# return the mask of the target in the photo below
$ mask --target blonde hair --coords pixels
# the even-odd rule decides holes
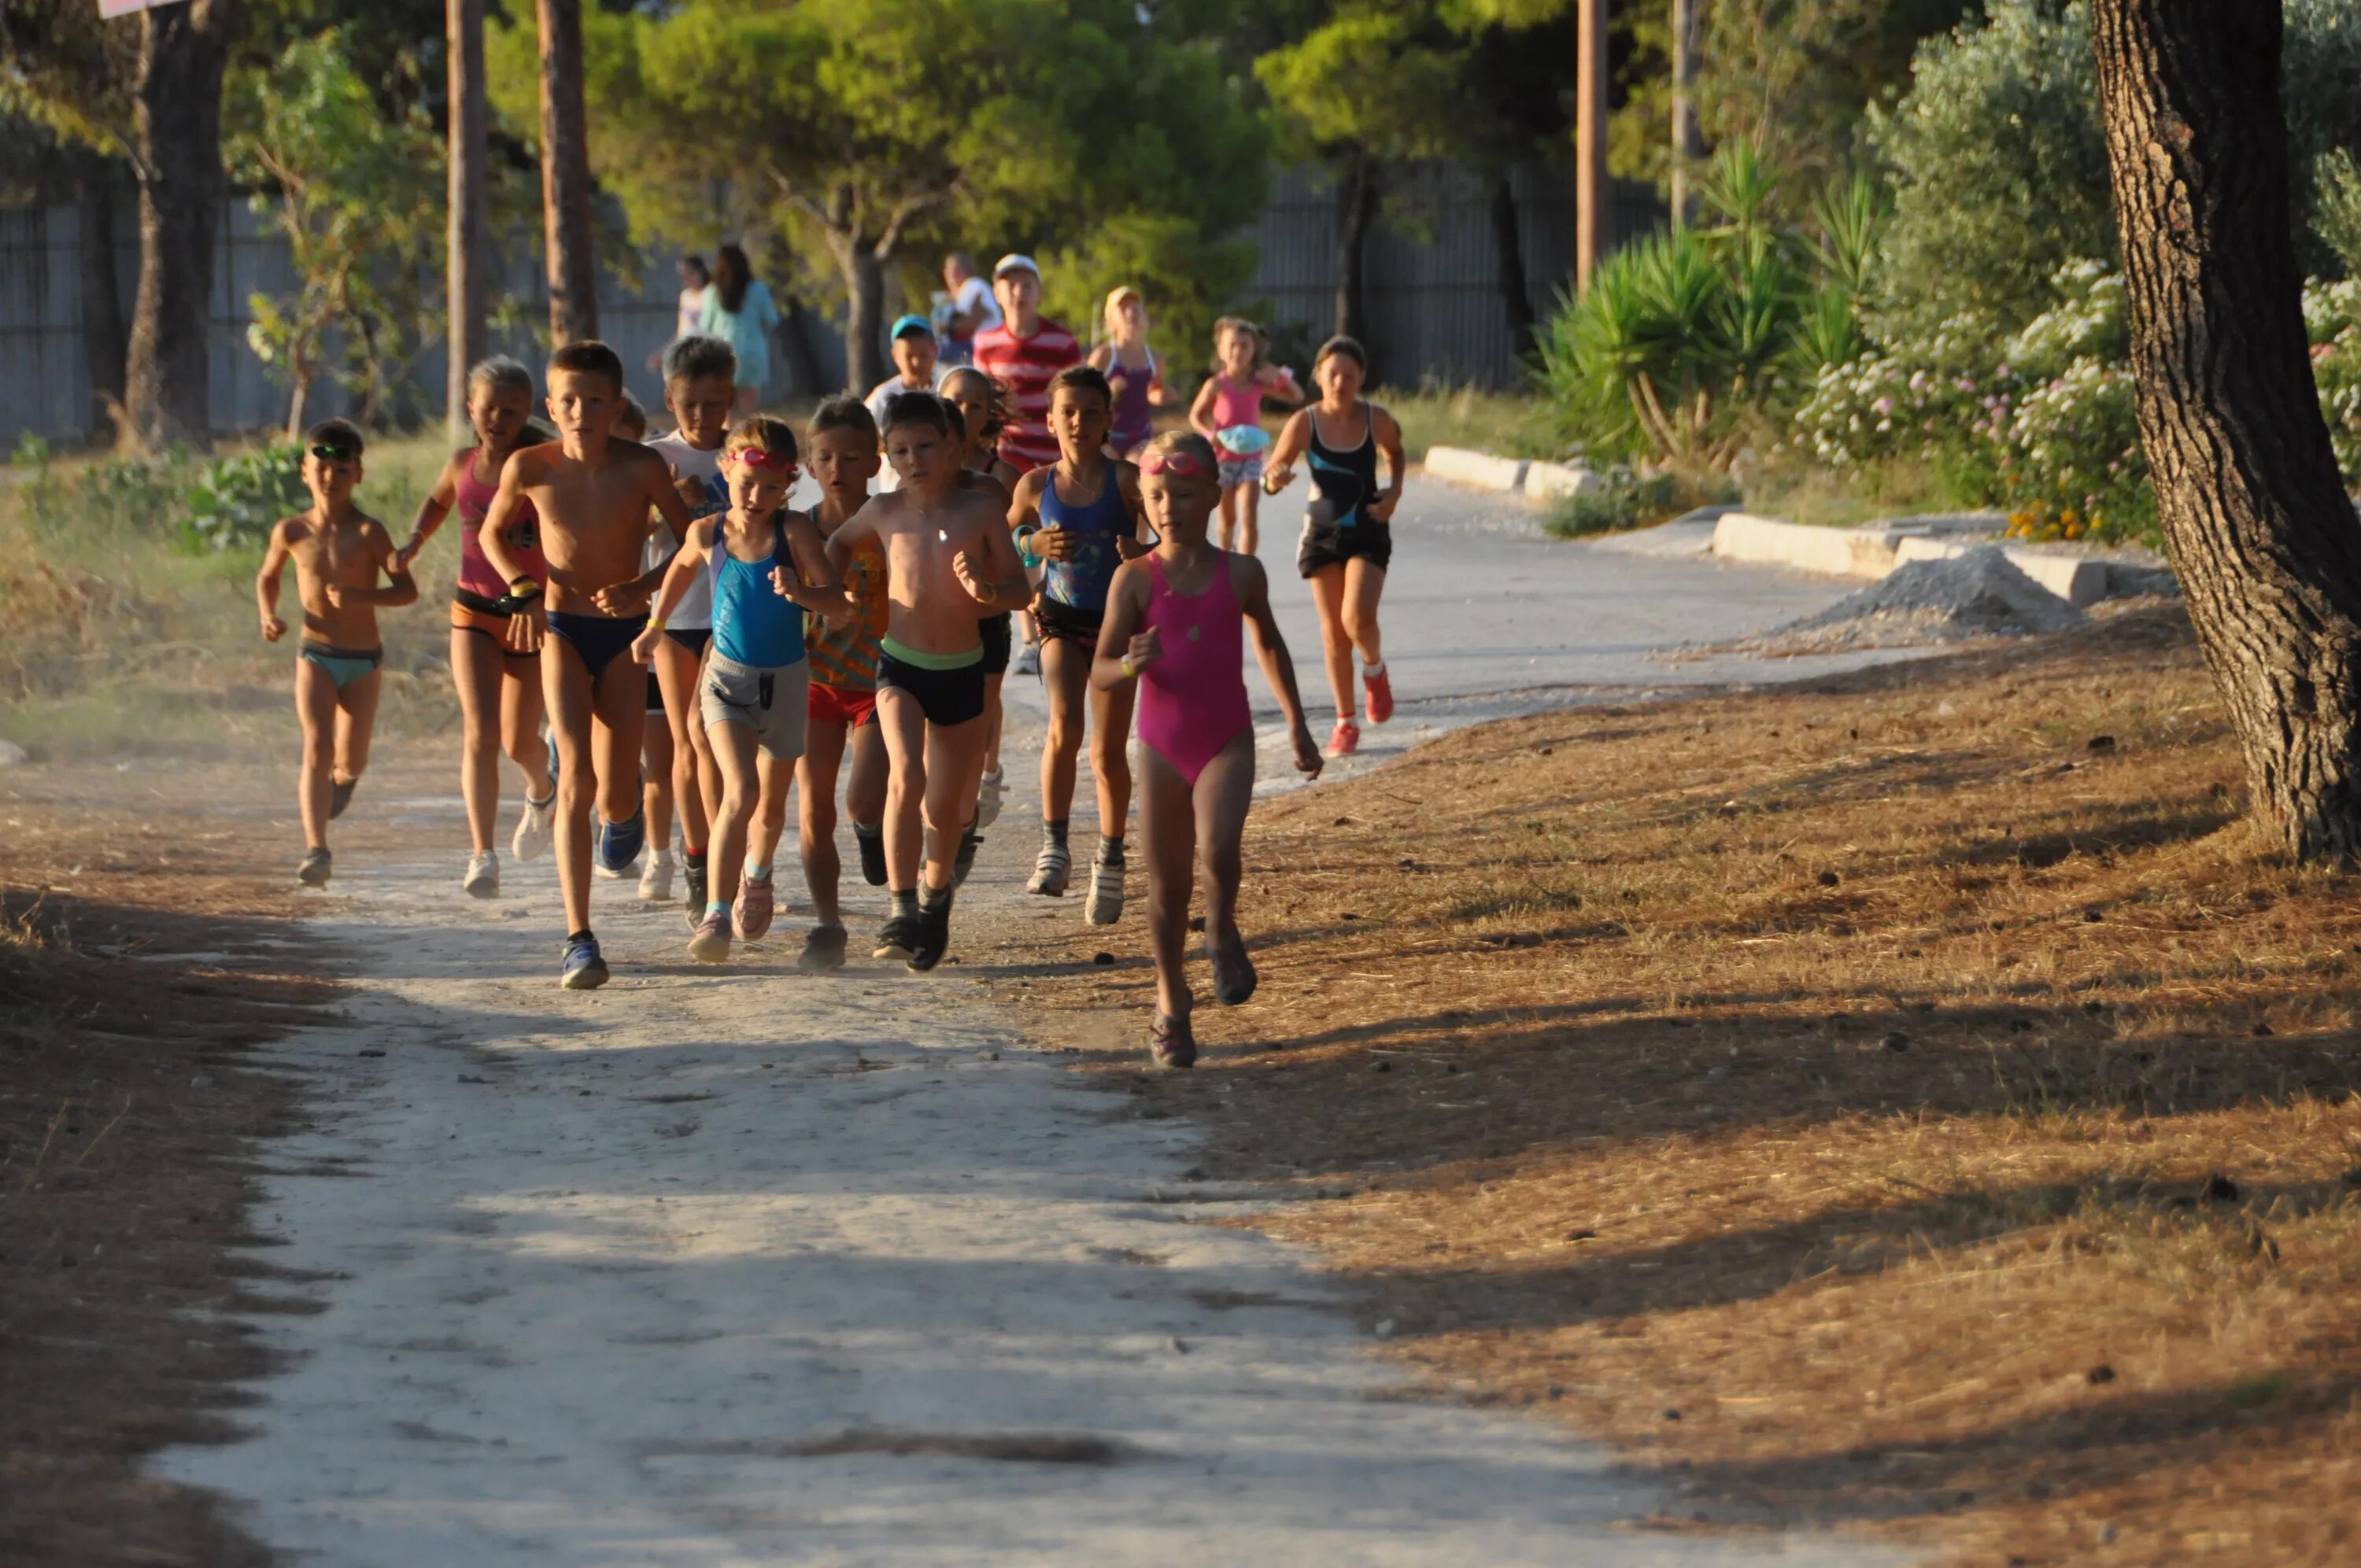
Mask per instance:
[[[793,428],[787,422],[770,415],[753,415],[732,426],[724,444],[723,453],[725,457],[750,449],[793,462],[798,459],[798,446]]]
[[[1145,297],[1137,287],[1123,284],[1111,291],[1104,300],[1102,313],[1102,325],[1109,340],[1114,338],[1122,303],[1127,300],[1140,302],[1144,332],[1146,324]]]
[[[1217,475],[1218,459],[1212,443],[1200,433],[1189,430],[1171,430],[1158,435],[1148,444],[1147,453],[1160,455],[1186,455],[1202,464],[1209,477]]]

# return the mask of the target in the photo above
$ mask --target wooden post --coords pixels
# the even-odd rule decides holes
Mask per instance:
[[[1671,210],[1675,225],[1686,226],[1691,218],[1689,183],[1695,162],[1703,155],[1694,88],[1698,72],[1702,22],[1708,0],[1672,0],[1673,68],[1671,111]]]
[[[550,323],[553,345],[598,336],[595,261],[591,240],[590,190],[583,74],[584,48],[580,0],[537,0],[541,72],[542,164]]]
[[[487,115],[483,0],[446,0],[448,126],[446,260],[447,333],[446,429],[454,443],[467,436],[467,378],[468,370],[487,351]]]
[[[1586,291],[1603,253],[1606,187],[1607,75],[1608,0],[1579,0],[1576,126],[1576,252],[1577,291]]]

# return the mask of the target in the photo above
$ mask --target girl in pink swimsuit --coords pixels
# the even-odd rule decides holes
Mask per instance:
[[[1137,680],[1139,795],[1148,863],[1150,929],[1159,989],[1149,1049],[1159,1066],[1188,1068],[1196,1057],[1183,957],[1201,827],[1209,881],[1206,929],[1218,1003],[1235,1006],[1250,998],[1257,981],[1235,921],[1243,828],[1255,775],[1255,738],[1243,673],[1243,629],[1250,624],[1262,668],[1288,724],[1297,769],[1316,777],[1322,760],[1302,709],[1293,666],[1271,609],[1266,576],[1258,561],[1212,545],[1206,533],[1221,491],[1214,450],[1202,435],[1175,433],[1158,437],[1138,460],[1141,499],[1160,541],[1153,552],[1116,568],[1091,678],[1101,690],[1113,691]]]
[[[1255,323],[1241,317],[1224,317],[1214,324],[1215,371],[1202,384],[1190,410],[1190,424],[1212,442],[1217,456],[1220,494],[1219,545],[1253,556],[1258,553],[1258,504],[1268,436],[1261,422],[1265,399],[1290,408],[1304,400],[1290,369],[1265,362],[1267,336]]]

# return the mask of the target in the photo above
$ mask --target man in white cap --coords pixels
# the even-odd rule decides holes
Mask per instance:
[[[994,292],[1004,319],[1000,325],[978,333],[972,348],[975,366],[1005,385],[1012,414],[1000,440],[999,455],[1021,473],[1057,462],[1060,450],[1048,425],[1049,382],[1060,369],[1083,363],[1083,351],[1071,332],[1040,315],[1041,281],[1038,266],[1027,255],[1011,254],[1001,258],[994,270]]]

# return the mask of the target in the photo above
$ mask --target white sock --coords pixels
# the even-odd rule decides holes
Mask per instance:
[[[1364,669],[1365,677],[1382,678],[1386,674],[1384,662],[1380,660],[1373,663],[1365,663]]]

